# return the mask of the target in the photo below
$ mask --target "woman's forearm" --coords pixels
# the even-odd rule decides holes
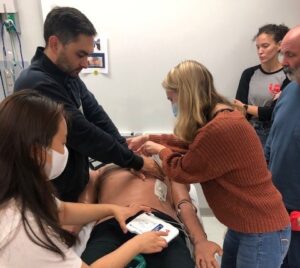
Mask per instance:
[[[250,105],[248,105],[247,109],[246,113],[247,111],[247,114],[249,114],[253,116],[258,117],[258,106]]]
[[[59,211],[59,220],[62,225],[82,225],[88,223],[92,221],[99,220],[109,216],[114,216],[114,209],[115,205],[103,204],[86,204],[76,203],[62,202]]]

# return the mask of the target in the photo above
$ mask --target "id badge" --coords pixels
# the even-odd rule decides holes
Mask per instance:
[[[159,200],[164,202],[166,201],[167,193],[167,185],[162,181],[158,179],[156,179],[154,189],[154,193],[158,198]]]

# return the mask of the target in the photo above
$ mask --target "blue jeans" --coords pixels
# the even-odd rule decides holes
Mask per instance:
[[[230,229],[227,232],[224,240],[222,261],[221,268],[279,268],[287,252],[290,242],[291,232],[290,225],[284,229],[276,232],[258,233],[242,233],[234,231]]]
[[[300,266],[300,253],[299,255],[300,247],[300,231],[292,231],[291,236],[291,240],[290,244],[289,249],[281,267],[282,268],[299,268]],[[289,214],[293,211],[291,210],[287,209]]]
[[[271,122],[253,121],[250,120],[250,122],[254,128],[261,142],[263,147],[264,147],[270,131],[271,126]]]

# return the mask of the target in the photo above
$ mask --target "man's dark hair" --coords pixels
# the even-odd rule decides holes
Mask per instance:
[[[78,10],[74,8],[68,7],[54,7],[48,14],[45,21],[44,26],[44,38],[47,47],[49,37],[53,35],[57,36],[62,43],[65,44],[75,40],[81,34],[89,36],[95,36],[97,33],[93,25],[89,19],[82,13]]]

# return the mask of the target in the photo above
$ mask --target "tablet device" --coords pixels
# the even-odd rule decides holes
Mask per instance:
[[[179,234],[179,230],[177,228],[161,219],[157,217],[151,213],[147,212],[146,212],[139,215],[132,220],[126,225],[128,230],[132,233],[139,234],[141,234],[145,232],[154,231],[161,231],[168,232],[168,235],[163,237],[168,243],[173,239]]]

